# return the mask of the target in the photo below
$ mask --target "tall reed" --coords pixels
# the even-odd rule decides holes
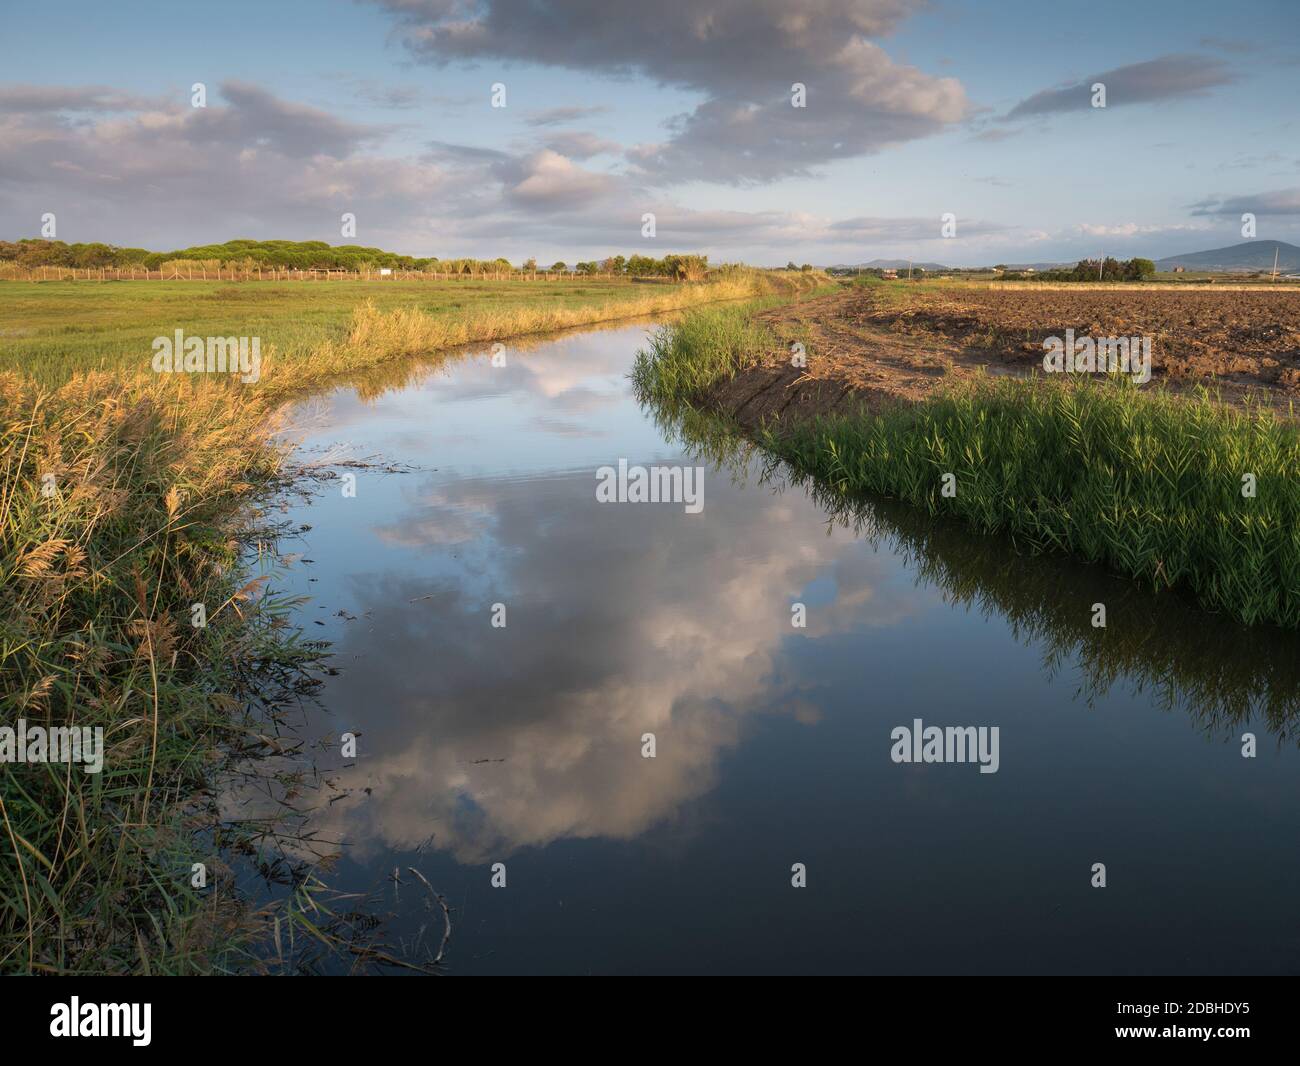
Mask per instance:
[[[103,729],[103,769],[91,774],[80,764],[0,761],[0,972],[208,972],[228,966],[243,942],[236,903],[210,841],[198,840],[194,829],[222,747],[246,733],[243,680],[268,662],[291,663],[311,656],[246,582],[231,514],[249,506],[257,484],[274,475],[279,457],[268,441],[267,409],[255,403],[230,404],[227,389],[200,381],[122,383],[105,374],[86,374],[50,392],[9,373],[0,377],[0,717],[5,725]],[[213,871],[208,889],[199,891],[190,884],[196,861]],[[194,603],[205,604],[207,628],[191,625]]]

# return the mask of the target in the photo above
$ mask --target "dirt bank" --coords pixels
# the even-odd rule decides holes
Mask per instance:
[[[1225,401],[1240,402],[1253,392],[1283,411],[1300,396],[1300,292],[1047,289],[1032,291],[885,286],[871,289],[852,289],[766,311],[757,316],[771,328],[779,343],[759,355],[755,365],[711,390],[704,403],[752,429],[766,421],[785,421],[921,399],[941,383],[979,374],[1025,376],[1041,371],[1045,339],[1073,330],[1077,337],[1148,337],[1152,348],[1151,386],[1187,390],[1202,384],[1220,388]],[[808,356],[805,369],[792,365],[791,345],[801,342]]]

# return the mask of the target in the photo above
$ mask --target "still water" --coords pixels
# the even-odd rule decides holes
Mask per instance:
[[[332,886],[376,895],[395,915],[390,939],[436,947],[443,928],[411,866],[451,903],[453,931],[445,959],[449,973],[726,973],[1293,972],[1300,968],[1300,775],[1292,722],[1300,681],[1294,636],[1247,630],[1073,564],[1018,557],[1007,543],[939,527],[891,506],[839,517],[756,455],[739,452],[718,468],[637,404],[626,376],[647,324],[572,335],[506,351],[504,367],[483,351],[339,388],[302,406],[295,417],[305,457],[390,463],[334,468],[356,476],[355,497],[331,480],[288,516],[312,528],[282,549],[303,556],[285,570],[280,587],[311,598],[297,613],[310,635],[334,642],[314,729],[358,734],[358,757],[334,771],[313,823],[320,840],[337,841]],[[596,469],[620,461],[705,466],[701,512],[672,503],[598,503]],[[998,772],[969,764],[892,762],[892,730],[923,725],[998,727]],[[1107,604],[1107,627],[1092,626],[1096,602]],[[1241,755],[1246,732],[1257,736],[1256,758]],[[793,604],[806,605],[806,627],[792,626]],[[505,864],[505,888],[491,885],[496,863]],[[795,863],[806,869],[806,887],[792,887]],[[646,733],[655,734],[655,758],[642,757]],[[505,605],[505,627],[493,627],[494,604]]]

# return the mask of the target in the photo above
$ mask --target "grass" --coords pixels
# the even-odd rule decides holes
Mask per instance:
[[[0,368],[20,369],[25,377],[44,385],[58,385],[77,373],[99,369],[132,376],[149,370],[152,339],[181,328],[189,335],[260,336],[264,355],[269,349],[286,366],[308,361],[325,346],[339,346],[353,330],[355,309],[369,304],[379,314],[419,315],[446,328],[442,341],[470,322],[483,334],[490,323],[495,336],[635,315],[698,302],[703,285],[676,285],[596,280],[535,283],[511,281],[419,282],[260,282],[0,283]],[[757,283],[753,278],[739,277],[725,283],[739,294],[752,294]]]
[[[594,281],[542,283],[117,283],[0,283],[0,694],[0,722],[104,728],[104,771],[89,775],[79,765],[0,762],[0,973],[210,973],[255,966],[261,948],[255,919],[219,870],[231,848],[257,854],[265,830],[222,821],[214,800],[220,774],[264,745],[276,693],[306,686],[323,648],[301,640],[287,613],[294,606],[262,592],[274,537],[259,509],[264,497],[282,483],[285,455],[274,438],[277,411],[287,398],[361,369],[457,345],[673,310],[774,289],[792,293],[818,282],[734,271],[706,284],[664,285]],[[216,376],[151,374],[152,339],[180,328],[188,335],[261,336],[264,368],[259,383],[246,385]],[[294,891],[274,937],[324,943],[331,922],[306,874],[293,874]],[[190,888],[195,861],[214,870],[208,889]],[[207,628],[190,625],[194,603],[206,604]]]
[[[189,887],[192,862],[215,866],[213,851],[190,832],[201,792],[210,782],[220,745],[234,743],[251,727],[242,712],[246,678],[312,655],[276,622],[275,604],[253,604],[255,587],[244,586],[228,518],[276,468],[250,407],[233,417],[222,388],[184,385],[180,396],[129,390],[104,374],[80,377],[50,392],[9,373],[0,378],[0,467],[4,471],[0,510],[0,670],[3,722],[103,728],[105,741],[104,770],[93,775],[68,764],[0,763],[0,972],[181,972],[223,970],[242,949],[234,900],[221,882],[202,893]],[[188,625],[194,601],[208,605],[208,628]]]
[[[659,330],[651,336],[649,350],[638,353],[632,376],[634,387],[642,399],[654,398],[662,403],[693,398],[748,366],[767,348],[775,343],[772,332],[752,319],[753,313],[769,305],[769,301],[751,301],[739,306],[711,309],[686,315],[677,323]]]
[[[837,497],[888,497],[961,522],[980,533],[1009,535],[1017,546],[1032,552],[1065,552],[1160,589],[1184,587],[1206,608],[1245,622],[1300,625],[1300,429],[1261,406],[1227,407],[1204,392],[1194,399],[1141,390],[1123,381],[1056,381],[983,379],[879,412],[810,420],[782,432],[764,430],[761,444]],[[662,331],[639,360],[633,377],[642,398],[672,408],[699,402],[712,385],[746,367],[765,340],[742,313],[703,310]],[[1254,475],[1255,496],[1243,496],[1243,476]]]
[[[752,296],[761,285],[754,276],[745,275],[708,284],[673,286],[623,286],[618,300],[576,305],[568,302],[484,305],[467,314],[432,313],[415,306],[383,310],[369,299],[354,311],[344,336],[327,339],[310,348],[270,362],[273,388],[282,383],[296,390],[305,381],[321,380],[345,370],[352,371],[417,353],[442,350],[476,342],[555,331],[619,319],[654,315],[723,300],[739,300]],[[295,380],[286,382],[289,373]]]

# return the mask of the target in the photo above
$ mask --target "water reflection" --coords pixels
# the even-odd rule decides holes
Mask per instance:
[[[1080,673],[1079,699],[1089,706],[1117,685],[1136,691],[1152,690],[1160,707],[1184,712],[1218,740],[1235,734],[1242,722],[1259,716],[1279,741],[1293,735],[1300,706],[1300,649],[1295,634],[1274,626],[1247,626],[1227,617],[1206,612],[1178,590],[1155,592],[1129,580],[1063,558],[1020,554],[1005,538],[977,535],[894,500],[845,497],[769,456],[763,462],[762,481],[779,488],[790,484],[806,490],[830,522],[898,555],[921,583],[937,588],[948,604],[977,609],[984,617],[1003,619],[1017,639],[1041,647],[1044,672],[1052,677],[1071,667]],[[689,455],[737,473],[752,463],[757,450],[723,419],[677,408],[653,412],[660,430],[683,445]],[[1093,627],[1092,604],[1106,604],[1106,627]]]
[[[467,863],[565,837],[633,837],[712,785],[719,751],[736,743],[746,717],[757,713],[816,713],[800,693],[812,683],[779,670],[780,644],[790,635],[790,604],[815,580],[834,583],[835,598],[812,613],[807,635],[814,638],[859,620],[887,626],[914,609],[906,590],[890,586],[885,560],[857,549],[851,535],[826,537],[807,507],[775,505],[763,489],[738,490],[705,506],[727,509],[726,524],[666,507],[625,508],[597,505],[591,472],[508,483],[479,479],[423,484],[411,490],[402,513],[375,524],[377,540],[437,556],[460,544],[456,576],[356,575],[352,610],[368,624],[344,628],[335,657],[343,672],[326,693],[328,707],[363,712],[367,748],[377,754],[360,766],[375,795],[358,813],[335,811],[357,839],[410,848],[429,838]],[[505,629],[489,625],[494,601],[508,605]],[[642,734],[657,735],[655,760],[641,758]]]
[[[1205,834],[1255,828],[1238,868],[1281,862],[1265,846],[1297,798],[1288,744],[1236,786],[1244,762],[1228,742],[1247,726],[1290,738],[1300,687],[1293,637],[1241,627],[1063,560],[1029,558],[887,503],[832,499],[769,462],[714,421],[641,409],[628,392],[627,372],[644,326],[551,339],[494,367],[485,354],[388,372],[313,405],[303,448],[380,455],[413,468],[402,475],[360,470],[355,499],[328,490],[291,516],[313,527],[286,590],[312,596],[304,622],[334,644],[337,675],[324,679],[321,729],[360,734],[356,765],[330,767],[330,792],[312,816],[317,841],[340,841],[341,879],[372,886],[396,866],[416,862],[440,890],[461,890],[456,958],[473,967],[511,970],[768,969],[752,930],[776,921],[799,941],[790,969],[1122,968],[1113,952],[1139,952],[1180,969],[1178,938],[1233,889],[1208,883],[1169,904],[1158,869],[1144,881],[1162,901],[1162,943],[1153,946],[1144,901],[1093,914],[1062,902],[1094,839],[1132,870],[1151,849],[1146,827],[1132,824],[1130,803],[1139,802],[1168,847],[1201,848]],[[889,728],[914,718],[1002,726],[1002,769],[986,777],[888,763]],[[705,509],[596,502],[596,468],[619,460],[705,464]],[[791,912],[787,869],[796,858],[818,871],[816,904]],[[486,864],[508,860],[529,870],[528,890],[486,892]],[[932,915],[920,938],[851,919],[867,903],[903,930]],[[978,924],[992,915],[1002,931],[996,958]],[[1091,628],[1091,603],[1108,604],[1107,629]],[[807,604],[807,629],[791,627],[792,603]],[[1062,935],[1085,940],[1063,967]],[[1117,799],[1096,799],[1096,766]],[[507,627],[491,627],[492,604],[506,604]],[[642,758],[643,734],[656,734],[656,758]],[[1257,911],[1261,924],[1278,917],[1271,903]],[[671,916],[648,931],[645,913]]]

